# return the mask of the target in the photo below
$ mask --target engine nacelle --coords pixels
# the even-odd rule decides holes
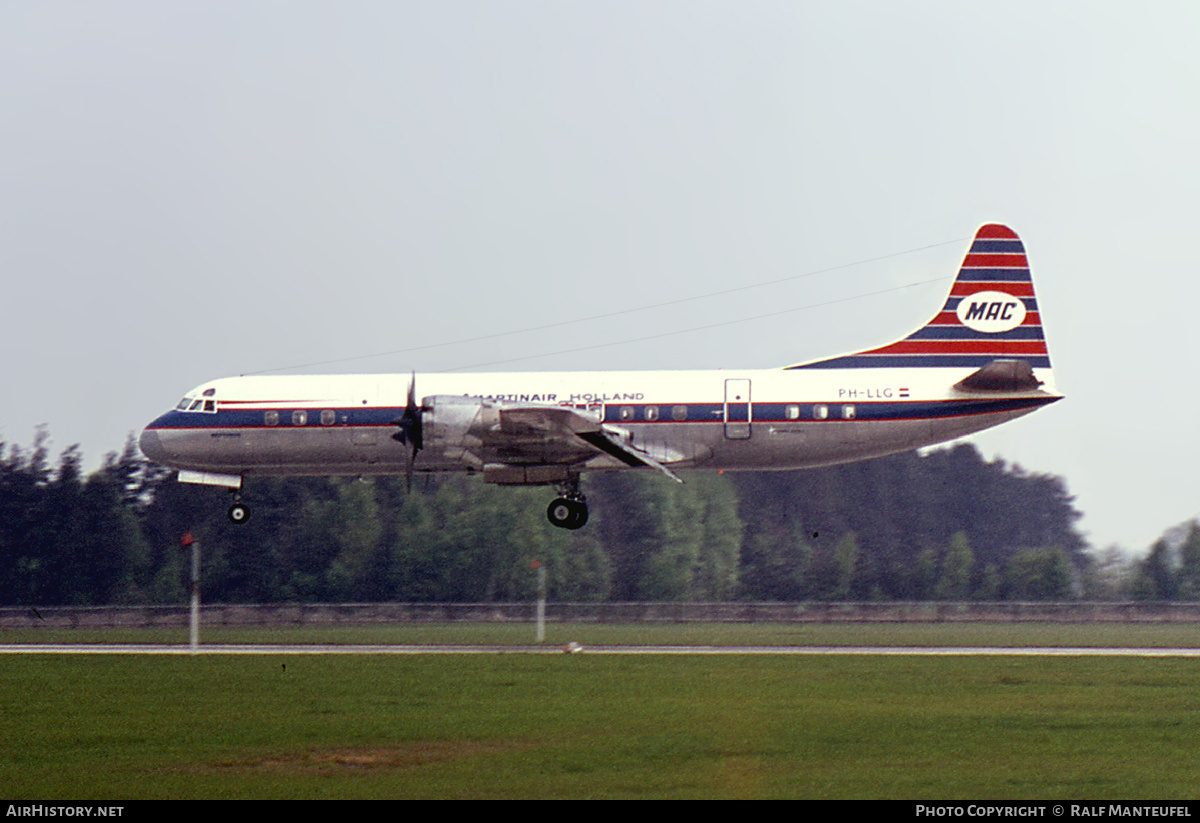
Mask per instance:
[[[422,421],[425,449],[435,451],[448,460],[465,462],[481,469],[482,464],[474,454],[482,444],[481,434],[491,428],[499,425],[499,412],[490,404],[478,398],[449,395],[425,397],[422,403]]]

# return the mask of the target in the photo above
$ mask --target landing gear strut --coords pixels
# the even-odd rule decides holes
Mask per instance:
[[[578,477],[573,477],[560,490],[560,496],[551,502],[547,509],[547,518],[554,526],[571,530],[580,529],[588,520],[588,510],[585,497],[580,491]]]

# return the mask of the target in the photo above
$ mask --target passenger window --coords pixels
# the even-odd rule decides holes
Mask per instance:
[[[847,404],[842,406],[842,418],[848,420],[856,418],[856,406]]]
[[[786,406],[785,415],[786,413],[786,419],[791,420],[798,420],[800,416],[800,409],[799,405],[792,404]]]
[[[647,406],[644,410],[644,419],[648,421],[654,421],[659,419],[659,408],[656,406]]]
[[[828,407],[825,405],[816,405],[813,409],[813,415],[814,419],[823,420],[828,418]]]
[[[326,426],[330,426],[334,425],[336,418],[335,410],[322,410],[320,416],[321,425]]]
[[[635,415],[635,407],[631,406],[620,406],[618,414],[620,421],[629,421],[634,419]]]
[[[280,418],[278,410],[269,410],[264,412],[264,423],[268,426],[277,426]]]
[[[686,421],[688,417],[688,407],[685,405],[677,405],[672,408],[672,418],[677,421]]]
[[[302,426],[306,425],[307,417],[305,410],[297,410],[292,413],[292,424],[295,426]]]

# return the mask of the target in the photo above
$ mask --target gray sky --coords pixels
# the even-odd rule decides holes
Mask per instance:
[[[1028,247],[1063,403],[974,438],[982,450],[1034,471],[1065,475],[1093,544],[1142,551],[1163,529],[1200,513],[1190,469],[1200,464],[1193,310],[1200,302],[1192,247],[1200,183],[1200,5],[1193,2],[645,2],[405,2],[0,0],[0,345],[4,352],[0,439],[27,446],[45,422],[56,452],[79,441],[91,466],[196,384],[214,377],[389,351],[574,319],[811,272],[955,240],[960,242],[723,297],[524,334],[325,366],[319,371],[432,371],[540,354],[489,370],[768,367],[884,344],[922,324],[941,306],[948,280],[809,310],[804,307],[954,274],[974,230],[984,221],[1008,222]],[[795,313],[632,344],[559,352],[794,308]]]

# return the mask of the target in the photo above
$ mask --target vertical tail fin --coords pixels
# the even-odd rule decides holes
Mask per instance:
[[[1024,245],[1014,231],[1004,225],[988,224],[978,230],[942,310],[926,325],[903,339],[883,347],[840,357],[794,366],[790,368],[981,368],[996,360],[1020,360],[1037,369],[1050,369],[1050,362]]]

